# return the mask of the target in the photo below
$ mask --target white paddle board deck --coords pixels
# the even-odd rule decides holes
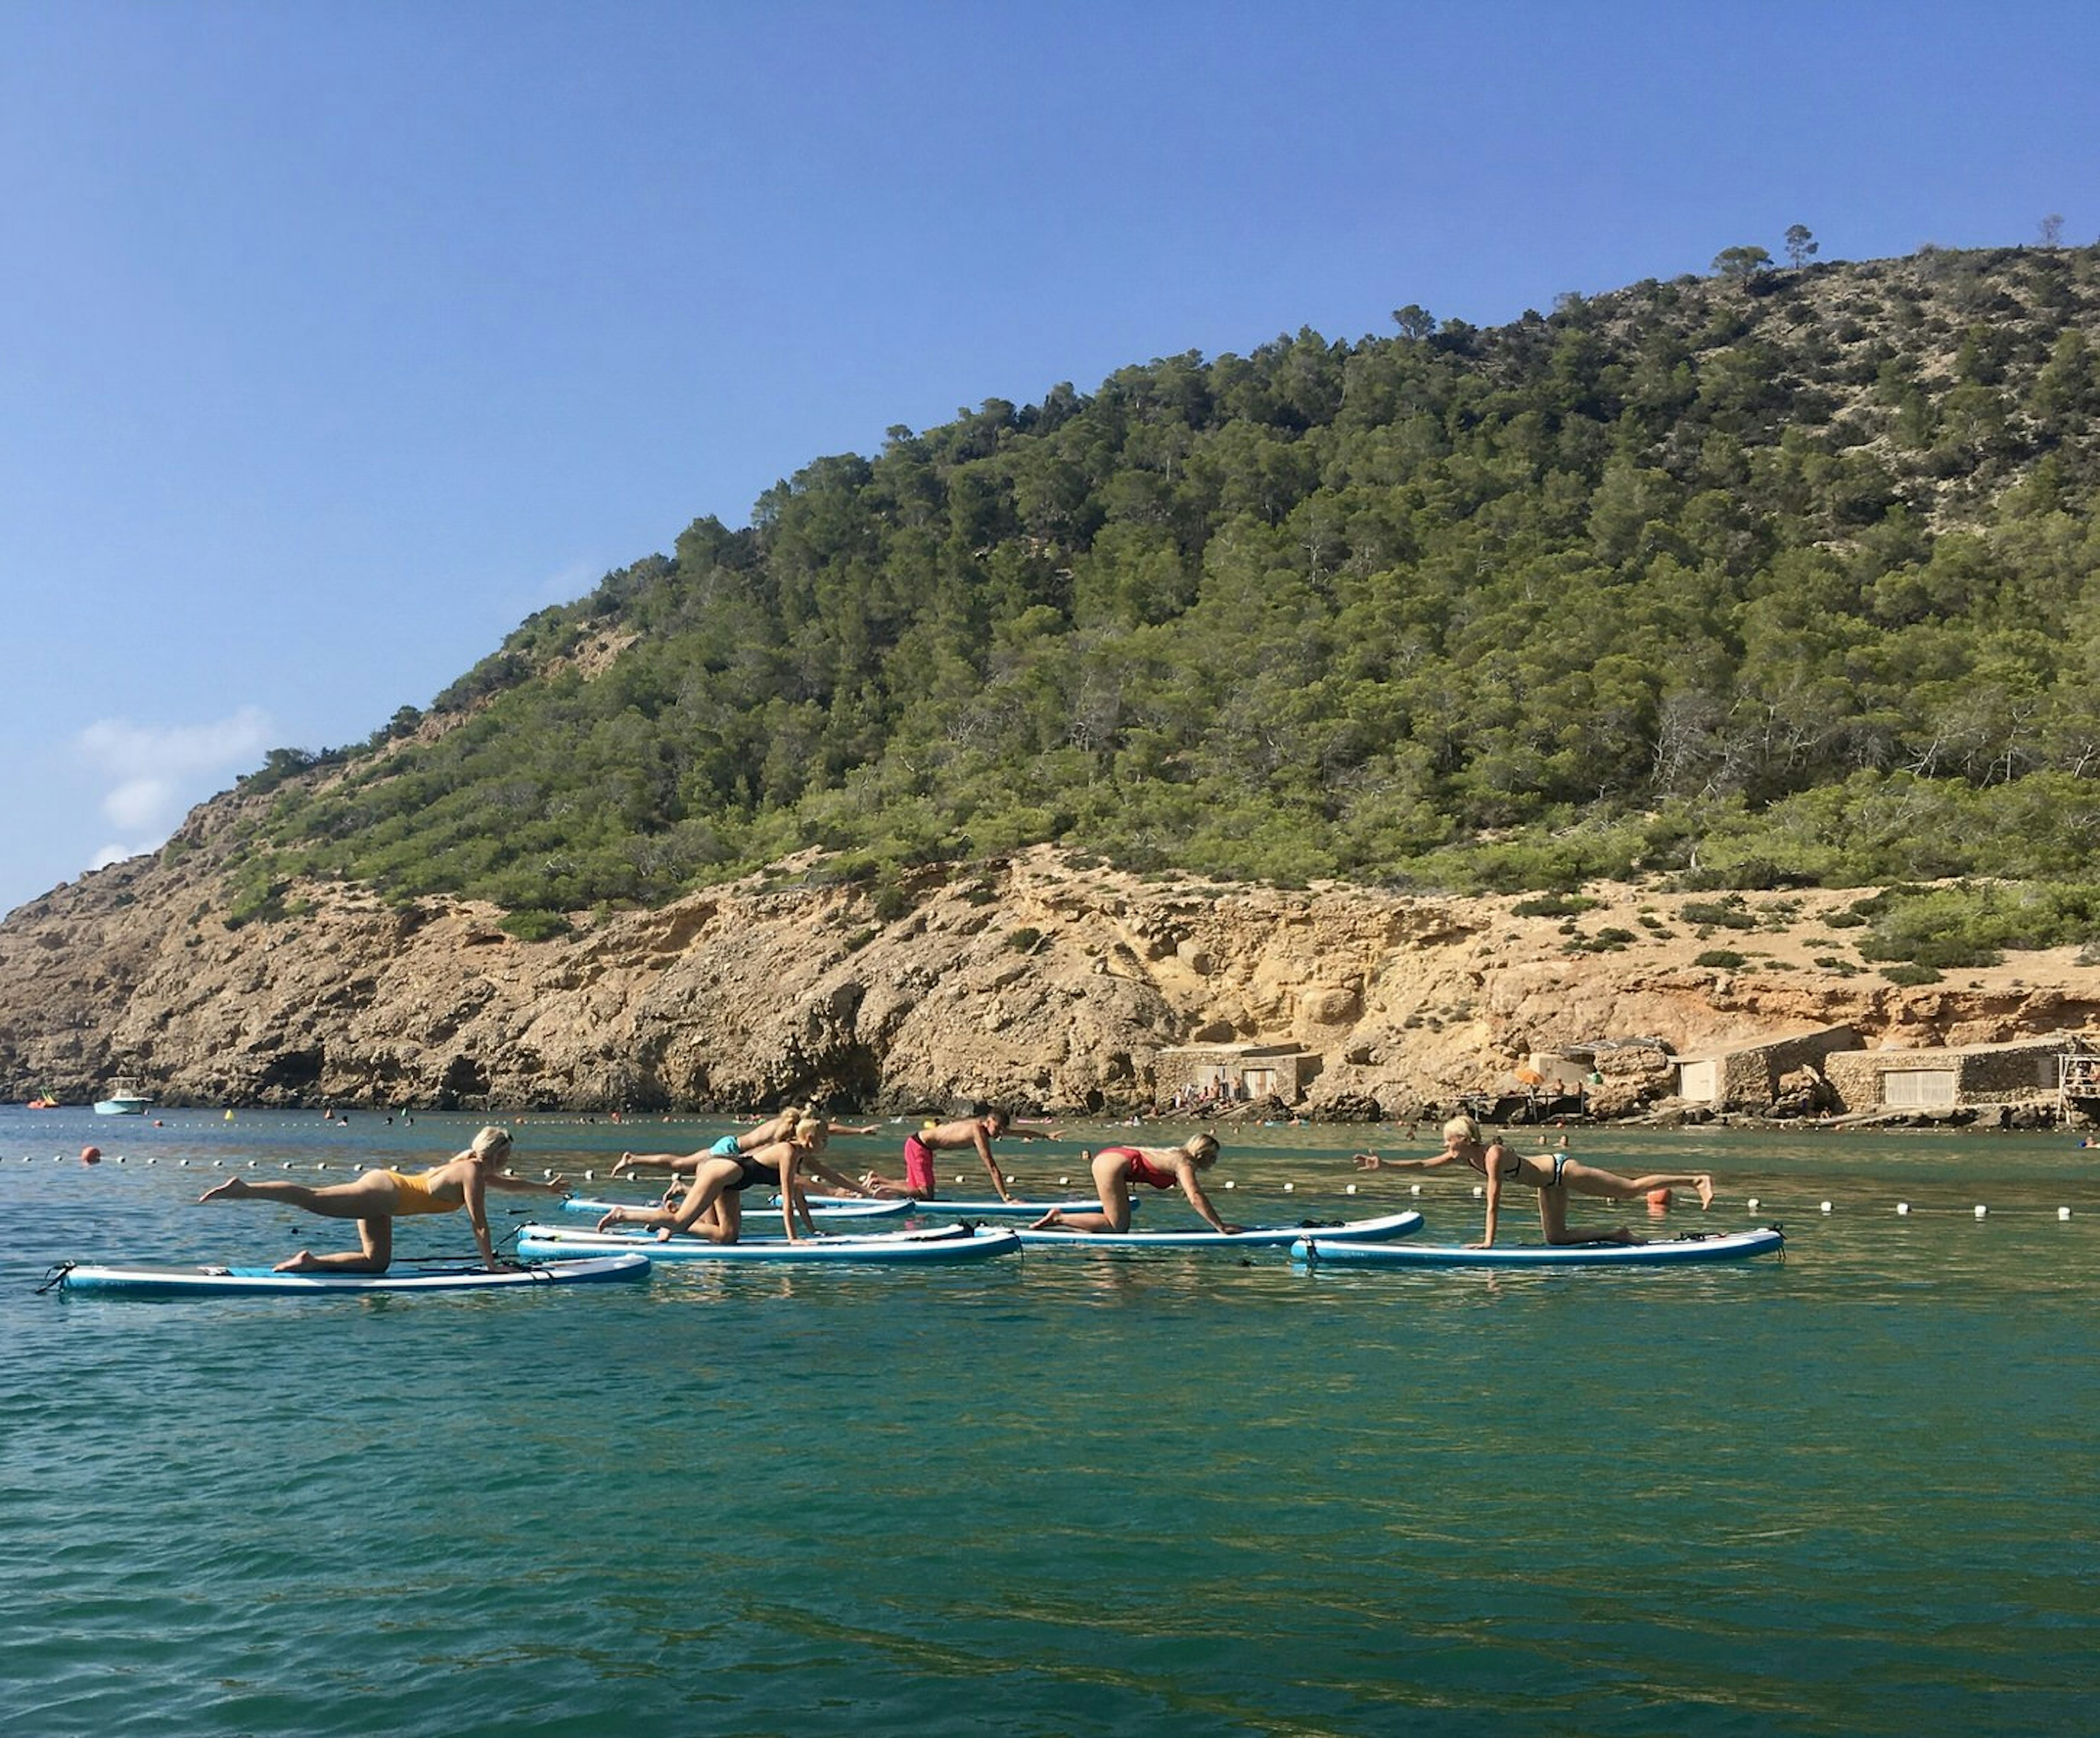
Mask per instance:
[[[1781,1252],[1785,1239],[1780,1229],[1770,1227],[1622,1246],[1606,1243],[1553,1246],[1507,1245],[1483,1249],[1438,1245],[1370,1246],[1335,1242],[1329,1233],[1303,1236],[1292,1246],[1292,1259],[1304,1264],[1433,1268],[1485,1267],[1638,1266],[1720,1263]]]
[[[657,1261],[833,1263],[938,1263],[979,1260],[1019,1251],[1021,1240],[1011,1230],[973,1228],[960,1224],[916,1231],[861,1236],[827,1236],[791,1241],[783,1237],[756,1237],[723,1245],[687,1234],[659,1241],[653,1233],[593,1232],[566,1227],[528,1224],[521,1230],[517,1246],[521,1255],[538,1258],[571,1257],[614,1251],[639,1251]]]
[[[1054,1208],[1072,1212],[1101,1212],[1100,1202],[1090,1198],[1030,1201],[1004,1201],[996,1198],[968,1198],[891,1197],[902,1211],[923,1217],[937,1216],[961,1220],[1009,1219],[1037,1219]],[[810,1195],[805,1198],[812,1207],[843,1207],[867,1204],[862,1198]],[[1135,1196],[1131,1202],[1134,1211],[1143,1204]]]
[[[303,1296],[472,1290],[644,1280],[651,1269],[647,1255],[637,1250],[594,1252],[580,1259],[534,1262],[492,1273],[475,1264],[393,1269],[385,1273],[284,1273],[258,1267],[112,1266],[67,1264],[47,1283],[63,1291],[139,1296],[196,1297],[238,1295]]]
[[[813,1219],[818,1224],[871,1223],[903,1219],[924,1204],[908,1198],[890,1200],[808,1197]],[[615,1208],[630,1211],[645,1210],[660,1204],[660,1198],[621,1201],[571,1196],[560,1203],[563,1212],[600,1216]],[[745,1210],[746,1220],[752,1218],[753,1209],[748,1206]],[[776,1197],[770,1205],[776,1212],[780,1206]]]
[[[1252,1228],[1230,1233],[1211,1231],[1088,1233],[1048,1229],[1021,1230],[1017,1234],[1030,1250],[1067,1248],[1114,1251],[1251,1247],[1279,1247],[1293,1245],[1309,1234],[1303,1224],[1295,1226]],[[1423,1215],[1412,1210],[1373,1219],[1351,1222],[1317,1230],[1321,1241],[1341,1243],[1374,1242],[1409,1236],[1423,1224]]]

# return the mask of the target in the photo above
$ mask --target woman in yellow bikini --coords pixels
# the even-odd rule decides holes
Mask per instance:
[[[544,1183],[515,1176],[504,1169],[513,1145],[508,1130],[492,1126],[480,1130],[468,1149],[434,1167],[412,1175],[392,1171],[368,1171],[351,1183],[319,1188],[279,1180],[249,1181],[237,1176],[206,1192],[199,1201],[255,1198],[284,1202],[321,1216],[358,1220],[361,1251],[316,1255],[307,1249],[276,1266],[279,1272],[385,1273],[391,1260],[392,1221],[395,1217],[451,1213],[465,1206],[484,1266],[493,1272],[498,1266],[487,1218],[485,1197],[490,1188],[562,1196],[568,1193],[559,1176]]]
[[[1444,1152],[1424,1159],[1389,1159],[1371,1153],[1356,1155],[1357,1164],[1363,1169],[1431,1169],[1459,1162],[1485,1178],[1485,1220],[1482,1241],[1468,1247],[1491,1248],[1496,1239],[1501,1193],[1505,1185],[1533,1187],[1538,1193],[1542,1228],[1546,1244],[1630,1243],[1643,1241],[1623,1226],[1590,1232],[1570,1231],[1566,1222],[1567,1200],[1571,1193],[1618,1200],[1638,1199],[1654,1189],[1679,1187],[1696,1189],[1702,1208],[1710,1206],[1714,1189],[1710,1174],[1658,1174],[1630,1179],[1575,1161],[1566,1151],[1521,1155],[1498,1139],[1485,1143],[1477,1123],[1470,1117],[1458,1115],[1444,1125]]]

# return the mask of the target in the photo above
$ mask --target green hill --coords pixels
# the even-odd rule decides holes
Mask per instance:
[[[2100,818],[2100,642],[2093,607],[2100,451],[2100,251],[2019,248],[1643,283],[1486,330],[1402,308],[1398,336],[1336,342],[1306,330],[1242,355],[1167,357],[1022,408],[995,400],[938,430],[894,429],[880,455],[822,457],[765,496],[745,530],[707,519],[573,604],[540,612],[421,714],[408,708],[356,749],[276,752],[244,788],[267,792],[240,869],[237,916],[274,913],[299,873],[362,880],[398,897],[452,890],[497,901],[529,936],[594,906],[649,904],[818,845],[836,872],[902,891],[913,867],[1050,840],[1123,864],[1232,877],[1513,889],[1667,871],[1696,888],[1993,876],[2058,883],[2048,922],[2086,924],[2085,867]]]

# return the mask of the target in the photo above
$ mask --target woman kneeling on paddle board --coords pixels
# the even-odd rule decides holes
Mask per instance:
[[[1635,1243],[1643,1241],[1623,1226],[1591,1232],[1570,1232],[1566,1224],[1567,1202],[1570,1193],[1611,1199],[1636,1199],[1659,1189],[1692,1188],[1698,1192],[1702,1209],[1710,1205],[1714,1189],[1709,1174],[1659,1174],[1630,1179],[1579,1162],[1564,1152],[1520,1154],[1498,1138],[1485,1144],[1479,1127],[1471,1117],[1454,1117],[1444,1127],[1445,1149],[1440,1155],[1422,1159],[1387,1159],[1372,1153],[1357,1155],[1358,1167],[1365,1169],[1434,1169],[1458,1161],[1480,1173],[1485,1179],[1485,1223],[1482,1241],[1468,1247],[1484,1249],[1494,1246],[1501,1193],[1504,1185],[1529,1186],[1538,1190],[1542,1226],[1546,1244]]]
[[[815,1104],[789,1107],[735,1135],[725,1136],[704,1149],[686,1154],[623,1153],[609,1173],[617,1178],[648,1167],[690,1177],[707,1159],[752,1154],[791,1136],[798,1122],[821,1115]],[[859,1196],[864,1190],[852,1180],[821,1163],[813,1162],[810,1168],[823,1176],[840,1193]],[[823,1117],[827,1134],[870,1135],[878,1131],[878,1124],[848,1126]]]
[[[238,1176],[205,1192],[199,1202],[251,1198],[284,1202],[321,1216],[358,1220],[361,1251],[317,1255],[305,1249],[276,1266],[276,1272],[384,1273],[391,1264],[392,1220],[399,1216],[450,1213],[465,1206],[484,1267],[492,1272],[499,1268],[486,1215],[485,1194],[489,1188],[563,1196],[568,1193],[559,1176],[544,1183],[512,1175],[505,1167],[513,1145],[508,1130],[492,1126],[479,1131],[470,1147],[440,1165],[412,1175],[392,1171],[368,1171],[352,1183],[317,1188],[280,1180],[249,1181]]]
[[[624,1224],[656,1228],[660,1242],[687,1231],[717,1244],[734,1244],[739,1239],[742,1221],[741,1193],[756,1184],[779,1189],[787,1237],[798,1242],[797,1215],[812,1238],[818,1235],[810,1218],[799,1176],[804,1165],[814,1166],[828,1136],[828,1125],[822,1117],[805,1113],[784,1137],[753,1152],[702,1157],[682,1202],[674,1208],[613,1208],[598,1222],[600,1231]]]
[[[1103,1211],[1075,1213],[1053,1207],[1028,1229],[1092,1233],[1127,1233],[1131,1224],[1131,1186],[1138,1182],[1161,1190],[1179,1185],[1197,1212],[1216,1231],[1230,1234],[1242,1229],[1223,1221],[1198,1182],[1197,1172],[1210,1168],[1220,1155],[1220,1145],[1215,1136],[1207,1132],[1193,1136],[1179,1148],[1105,1147],[1096,1153],[1090,1164]]]

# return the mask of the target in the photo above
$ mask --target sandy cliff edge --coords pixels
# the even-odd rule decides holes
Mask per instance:
[[[220,881],[229,818],[198,812],[180,849],[93,873],[15,911],[0,928],[0,1093],[85,1101],[121,1074],[170,1102],[736,1109],[807,1096],[899,1111],[982,1096],[1061,1112],[1118,1113],[1154,1101],[1162,1049],[1195,1040],[1296,1045],[1320,1058],[1304,1101],[1312,1112],[1378,1105],[1392,1115],[1503,1088],[1533,1052],[1641,1037],[1692,1056],[1831,1025],[1851,1025],[1870,1046],[1981,1043],[2086,1028],[2100,1018],[2100,972],[2069,948],[2023,955],[1923,987],[1899,988],[1860,964],[1851,931],[1827,924],[1867,889],[1737,895],[1740,928],[1703,928],[1684,915],[1721,898],[1600,885],[1575,915],[1528,915],[1521,897],[1445,898],[1331,886],[1293,892],[1082,867],[1048,847],[995,864],[927,870],[912,887],[913,909],[885,923],[863,890],[823,884],[815,854],[655,910],[582,917],[573,937],[529,944],[505,934],[492,907],[439,898],[390,905],[365,889],[324,883],[289,890],[290,916],[229,928]],[[1698,964],[1716,950],[1741,956],[1739,966]]]

